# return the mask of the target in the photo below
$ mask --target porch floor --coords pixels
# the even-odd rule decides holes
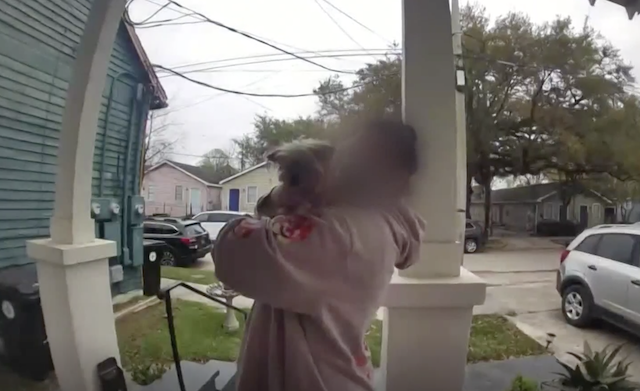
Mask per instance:
[[[519,375],[541,382],[550,380],[554,378],[553,373],[563,370],[557,363],[555,357],[548,355],[544,355],[490,362],[484,362],[467,365],[464,391],[502,391],[508,389],[513,379]],[[232,390],[231,384],[227,384],[235,373],[236,369],[235,363],[223,362],[213,360],[205,364],[201,364],[184,361],[182,365],[187,391],[215,391],[211,384],[206,384],[214,372],[219,369],[220,374],[216,382],[218,389],[227,386],[223,391]],[[133,387],[128,391],[174,391],[179,390],[175,369],[173,366],[162,378],[150,385]],[[382,381],[380,372],[376,371],[375,379],[378,384]]]

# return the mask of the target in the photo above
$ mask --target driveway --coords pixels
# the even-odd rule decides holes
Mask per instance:
[[[578,329],[566,324],[560,311],[560,299],[555,289],[555,271],[559,262],[560,250],[543,250],[539,251],[521,251],[482,253],[464,256],[464,266],[486,280],[488,284],[486,303],[473,309],[475,314],[498,313],[506,315],[523,331],[544,345],[549,332],[557,335],[551,346],[557,357],[564,360],[569,358],[567,352],[581,352],[586,339],[595,351],[611,345],[627,344],[623,350],[625,356],[631,361],[630,372],[634,380],[640,381],[640,339],[609,325],[599,322],[589,329]]]

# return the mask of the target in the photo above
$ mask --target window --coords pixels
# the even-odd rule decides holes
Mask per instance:
[[[636,241],[634,236],[626,234],[604,234],[598,246],[597,255],[612,260],[627,264],[632,264],[632,255]]]
[[[184,232],[185,236],[196,236],[202,234],[206,232],[200,224],[199,223],[197,224],[193,224],[186,226]]]
[[[255,204],[257,201],[257,186],[248,186],[247,188],[246,195],[246,199],[248,204]]]
[[[552,219],[553,217],[553,204],[549,203],[546,203],[545,202],[543,212],[544,210],[543,217],[545,219]]]
[[[241,217],[240,215],[228,213],[211,213],[209,214],[208,215],[208,222],[221,223],[226,223],[237,218]]]
[[[182,201],[183,199],[183,186],[177,185],[179,186],[175,186],[175,201]]]
[[[165,235],[173,235],[178,233],[179,231],[177,228],[171,225],[167,224],[159,224],[160,232],[158,233]]]
[[[471,223],[467,222],[466,225],[466,227],[464,228],[468,229],[472,229],[476,228]]]
[[[194,221],[195,220],[199,222],[204,222],[208,221],[209,214],[204,213],[199,215],[198,215],[194,217]]]
[[[592,235],[587,237],[577,246],[576,246],[575,250],[594,255],[597,253],[597,247],[599,242],[602,235]]]
[[[150,185],[148,186],[147,199],[149,201],[154,201],[155,199],[155,187],[154,185]]]

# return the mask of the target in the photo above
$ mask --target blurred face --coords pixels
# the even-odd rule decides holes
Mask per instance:
[[[385,198],[396,197],[404,193],[409,178],[399,167],[392,154],[387,141],[374,132],[361,131],[342,141],[337,145],[334,163],[337,185],[341,190],[352,194],[357,193],[367,197],[373,196]]]

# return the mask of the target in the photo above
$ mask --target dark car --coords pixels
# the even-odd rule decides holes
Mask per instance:
[[[159,217],[146,219],[143,224],[144,230],[144,239],[162,241],[168,246],[163,253],[160,260],[161,265],[166,266],[188,266],[194,263],[198,259],[211,252],[212,246],[209,235],[199,222],[194,220],[182,220],[173,218]]]
[[[479,222],[471,220],[466,220],[465,234],[464,251],[466,253],[474,253],[481,249],[485,244],[485,237],[482,226]]]

